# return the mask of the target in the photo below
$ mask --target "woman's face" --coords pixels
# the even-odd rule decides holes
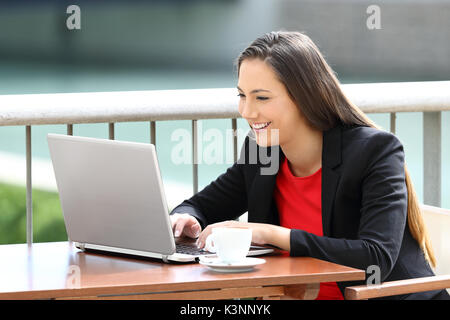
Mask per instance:
[[[257,144],[264,147],[275,145],[282,145],[288,143],[294,132],[297,132],[305,126],[305,121],[296,105],[290,97],[283,83],[280,82],[271,67],[260,59],[247,59],[242,62],[239,70],[238,89],[240,98],[239,107],[239,111],[242,117],[246,119],[255,134]]]

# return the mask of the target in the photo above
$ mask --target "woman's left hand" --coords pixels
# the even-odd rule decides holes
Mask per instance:
[[[197,244],[198,248],[202,248],[205,246],[206,238],[211,234],[212,228],[219,227],[228,227],[247,228],[252,229],[252,242],[259,245],[268,244],[266,236],[271,225],[267,224],[259,223],[251,223],[231,220],[212,224],[209,225],[202,231],[197,240]]]

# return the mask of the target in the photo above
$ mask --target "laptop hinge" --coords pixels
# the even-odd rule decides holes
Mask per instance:
[[[85,251],[85,243],[76,243],[76,244],[75,246],[79,249],[83,251]]]
[[[169,263],[168,255],[162,255],[162,258],[163,262],[168,263]]]

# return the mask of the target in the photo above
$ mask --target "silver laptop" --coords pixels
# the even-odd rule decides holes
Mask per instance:
[[[175,238],[172,231],[167,204],[154,145],[141,143],[53,134],[48,134],[47,138],[66,228],[69,240],[74,242],[75,246],[83,250],[93,250],[161,259],[165,261],[189,262],[198,260],[201,255],[211,256],[215,254],[195,248],[195,239]],[[252,246],[249,255],[258,255],[273,252],[271,248]]]

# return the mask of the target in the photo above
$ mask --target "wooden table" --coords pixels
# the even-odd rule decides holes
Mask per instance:
[[[280,297],[284,295],[307,299],[316,298],[320,282],[365,280],[365,272],[363,271],[307,257],[291,257],[274,254],[263,257],[267,263],[257,266],[252,272],[234,273],[217,273],[197,263],[181,264],[167,264],[154,260],[82,252],[70,242],[55,242],[51,243],[36,243],[31,246],[25,244],[7,245],[0,245],[0,299],[216,299],[226,299],[252,297]]]

